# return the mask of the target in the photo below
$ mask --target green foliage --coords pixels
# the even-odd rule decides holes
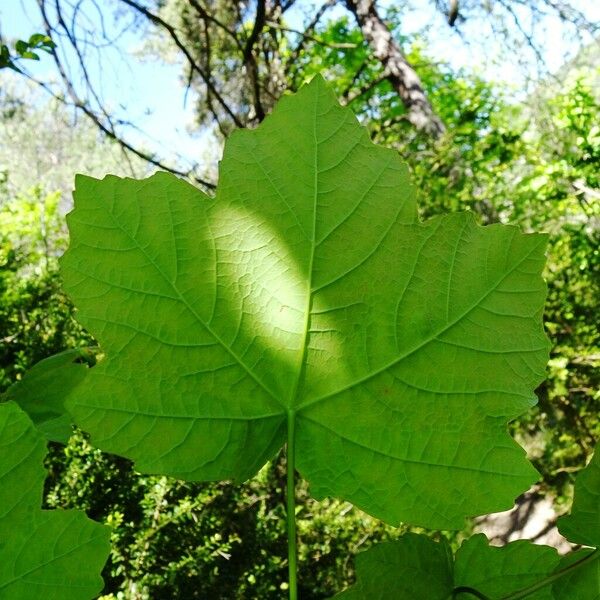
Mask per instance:
[[[407,534],[395,542],[375,546],[357,557],[357,583],[335,598],[354,600],[435,600],[479,598],[483,600],[518,600],[524,598],[535,600],[595,600],[600,586],[600,551],[587,549],[573,552],[560,559],[555,549],[523,540],[510,543],[502,547],[491,547],[482,533],[467,539],[458,550],[453,561],[446,542],[436,543],[424,536]],[[559,529],[570,541],[590,546],[600,546],[600,461],[593,457],[591,462],[577,477],[574,500],[570,515],[559,519]]]
[[[584,549],[566,556],[562,559],[559,569],[565,570],[572,569],[566,576],[556,581],[553,587],[553,592],[557,600],[596,600],[600,587],[600,450],[597,448],[589,464],[577,477],[573,504],[570,515],[563,517],[559,520],[559,531],[572,542],[588,546],[595,547],[595,550]]]
[[[587,467],[578,475],[575,486],[575,495],[570,515],[559,519],[559,529],[562,534],[574,543],[590,546],[600,547],[600,451],[596,451]]]
[[[45,195],[35,187],[29,193],[18,196],[0,205],[0,392],[22,376],[27,369],[40,360],[68,348],[91,343],[91,339],[71,316],[71,304],[62,292],[56,260],[66,245],[59,208],[60,196],[56,193]]]
[[[66,288],[78,307],[78,319],[96,336],[107,357],[94,367],[66,403],[76,422],[104,450],[135,459],[138,470],[191,480],[248,479],[285,443],[295,444],[297,465],[316,497],[339,497],[394,525],[401,521],[438,528],[459,529],[465,517],[506,507],[537,478],[521,450],[506,434],[506,422],[534,404],[533,388],[543,378],[548,346],[540,320],[545,290],[539,274],[543,264],[544,236],[522,235],[513,227],[479,228],[468,213],[419,223],[405,169],[393,152],[373,146],[350,112],[341,108],[319,77],[296,95],[285,99],[257,131],[238,132],[228,141],[221,167],[220,186],[214,201],[174,177],[160,173],[145,181],[77,178],[74,212],[68,217],[72,243],[60,262]]]
[[[45,473],[42,464],[46,450],[44,437],[37,431],[25,413],[13,402],[0,403],[0,596],[9,600],[30,600],[35,597],[51,600],[85,600],[101,589],[102,583],[99,572],[108,554],[109,528],[92,522],[79,511],[53,511],[41,510],[42,490]]]
[[[191,483],[135,473],[128,462],[93,448],[78,431],[66,447],[53,447],[47,464],[50,472],[46,500],[48,507],[83,508],[91,517],[112,526],[111,556],[104,572],[106,599],[133,598],[148,600],[170,600],[174,598],[227,600],[253,598],[280,600],[287,588],[287,546],[284,503],[285,475],[283,459],[270,463],[254,478],[242,485],[227,483]],[[310,499],[307,487],[301,484],[297,491],[298,552],[301,565],[300,595],[304,600],[326,599],[352,581],[353,569],[350,553],[369,544],[398,537],[405,529],[387,527],[347,504],[333,500],[318,502]]]
[[[452,566],[452,553],[446,542],[442,541],[438,543],[423,535],[407,534],[397,541],[376,545],[367,552],[359,554],[356,559],[357,583],[349,589],[336,596],[336,600],[380,600],[409,598],[413,600],[447,600],[453,589]]]
[[[31,35],[28,41],[18,39],[14,45],[14,54],[10,49],[8,45],[0,44],[0,70],[8,68],[19,73],[23,73],[17,65],[18,61],[24,59],[39,61],[40,57],[36,50],[40,50],[51,54],[56,46],[49,36],[37,33]]]
[[[472,537],[464,542],[456,553],[454,572],[454,584],[456,588],[466,588],[475,589],[489,599],[500,599],[532,586],[552,573],[559,563],[559,557],[556,550],[547,546],[537,545],[525,540],[516,541],[501,547],[490,546],[485,536],[481,534]],[[552,600],[551,587],[546,586],[526,596],[531,600]],[[460,600],[468,600],[474,596],[465,592],[455,595]]]
[[[598,417],[598,340],[595,318],[600,290],[597,211],[598,144],[593,135],[599,108],[589,77],[565,81],[559,90],[550,90],[535,112],[521,104],[510,104],[506,92],[468,73],[452,71],[442,64],[434,64],[417,46],[410,55],[453,136],[435,149],[404,126],[401,108],[385,81],[356,98],[350,106],[368,122],[374,140],[397,148],[410,165],[420,195],[422,215],[470,207],[485,220],[514,220],[526,228],[550,231],[546,277],[550,289],[544,322],[553,344],[549,378],[537,391],[541,403],[511,426],[526,447],[551,492],[564,493],[574,471],[589,454],[600,433]],[[47,502],[54,507],[82,507],[113,525],[113,560],[105,569],[106,591],[128,598],[231,597],[252,578],[247,597],[280,599],[286,578],[281,473],[272,465],[267,475],[238,488],[219,484],[181,484],[169,480],[166,493],[161,479],[136,475],[128,462],[92,449],[78,432],[66,448],[53,446]],[[51,251],[46,265],[43,217],[29,220],[42,237],[35,240],[28,224],[13,218],[10,246],[6,244],[6,226],[0,227],[2,242],[0,320],[1,390],[35,362],[65,348],[90,344],[90,337],[71,319],[71,306],[61,293]],[[0,159],[10,174],[12,189],[29,186],[32,175],[47,188],[69,190],[71,172],[120,172],[118,151],[110,157],[82,121],[73,132],[69,120],[48,106],[39,115],[21,105],[12,121],[0,124]],[[389,528],[378,528],[373,520],[339,502],[315,503],[299,492],[298,523],[301,562],[308,566],[302,573],[302,598],[326,598],[352,579],[352,563],[346,555],[392,534]],[[316,49],[315,59],[300,57],[310,70],[345,64],[360,68],[353,51],[306,45],[309,53]],[[188,501],[195,505],[225,492],[229,502],[208,504],[218,508],[213,528],[194,534],[201,526],[185,514]],[[367,86],[380,75],[368,59],[353,91]],[[172,514],[182,516],[144,543],[155,517],[166,520]],[[46,194],[39,191],[11,203],[11,210],[38,205]],[[184,558],[206,543],[215,552],[198,551],[207,561],[199,566]],[[227,563],[206,538],[221,534],[224,554],[235,550]],[[340,95],[349,87],[354,72],[340,68]],[[353,27],[338,28],[337,42],[353,41]],[[64,247],[64,236],[58,226],[56,244]],[[328,64],[319,56],[320,51],[332,53]],[[18,250],[5,262],[5,248]],[[357,56],[365,58],[364,48],[357,48]],[[222,534],[234,528],[238,537]],[[221,586],[230,571],[237,574]],[[249,526],[236,525],[248,516]],[[236,557],[245,565],[233,568]],[[29,247],[40,251],[30,257]],[[323,534],[309,538],[312,530]]]

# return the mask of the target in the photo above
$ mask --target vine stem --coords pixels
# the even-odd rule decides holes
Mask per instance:
[[[600,551],[596,549],[582,558],[568,566],[554,573],[543,580],[524,589],[520,590],[502,598],[501,600],[519,600],[528,596],[559,579],[568,573],[579,568],[583,565],[596,559],[600,556]]]
[[[460,594],[469,594],[481,600],[490,600],[489,598],[477,590],[468,586],[460,586],[453,589],[452,598],[456,598]]]
[[[297,555],[296,532],[295,507],[295,410],[289,410],[288,413],[287,429],[288,433],[287,446],[287,459],[286,463],[287,477],[286,501],[287,507],[286,513],[288,540],[288,562],[289,584],[289,600],[297,600]]]
[[[583,565],[596,559],[600,556],[600,551],[596,549],[582,558],[568,566],[554,573],[540,581],[526,588],[519,590],[501,598],[500,600],[519,600],[528,597],[537,591],[559,579],[568,573],[579,568]],[[472,588],[464,586],[453,589],[452,596],[454,599],[457,595],[467,593],[483,600],[489,600],[487,596]]]

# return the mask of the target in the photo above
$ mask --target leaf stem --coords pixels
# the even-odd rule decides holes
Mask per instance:
[[[579,568],[584,564],[593,560],[600,556],[600,551],[596,549],[582,558],[566,567],[560,570],[555,572],[544,579],[528,587],[513,593],[500,599],[501,600],[519,600],[528,596],[559,579],[568,573]]]
[[[289,583],[289,600],[297,600],[297,559],[296,536],[295,505],[295,422],[296,416],[294,410],[288,410],[287,421],[287,460],[286,464],[287,476],[287,486],[286,495],[287,509],[286,513],[288,540],[288,561]]]

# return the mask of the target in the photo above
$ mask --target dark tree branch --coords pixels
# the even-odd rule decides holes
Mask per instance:
[[[207,11],[207,9],[202,6],[198,0],[189,0],[190,5],[192,6],[201,18],[206,22],[211,22],[225,32],[234,42],[241,52],[243,52],[243,47],[239,39],[234,30],[231,29],[214,16]]]
[[[458,0],[450,0],[449,3],[448,14],[447,18],[449,26],[453,27],[456,21],[459,16],[459,4]]]
[[[172,40],[184,55],[192,68],[197,72],[217,101],[234,122],[237,127],[241,128],[245,127],[243,123],[227,104],[202,67],[200,67],[185,45],[180,39],[174,27],[136,2],[132,0],[122,0],[120,1],[134,9],[144,16],[153,23],[166,30]]]
[[[505,3],[504,1],[500,2],[505,9],[511,16],[515,26],[524,37],[528,45],[535,55],[537,60],[539,64],[543,64],[543,58],[540,50],[536,45],[533,40],[532,36],[526,32],[522,25],[520,20],[510,3]]]
[[[354,74],[351,81],[343,92],[342,94],[342,98],[347,101],[349,97],[350,93],[353,88],[358,82],[360,77],[367,67],[368,63],[365,59],[362,63],[358,69]]]
[[[102,123],[99,117],[76,95],[71,93],[72,87],[68,81],[64,79],[64,69],[61,75],[67,89],[71,102],[69,102],[63,97],[55,93],[47,84],[36,79],[27,73],[23,73],[28,79],[43,89],[52,97],[66,106],[70,106],[80,110],[108,137],[117,143],[124,150],[128,151],[149,163],[171,173],[193,180],[199,184],[211,190],[217,189],[215,184],[196,175],[193,170],[185,171],[174,168],[153,157],[152,155],[138,149],[127,142],[114,131]]]
[[[347,7],[353,14],[362,32],[365,39],[371,48],[375,57],[382,63],[388,79],[400,97],[407,111],[407,118],[415,128],[435,138],[441,137],[445,131],[445,126],[439,117],[434,111],[426,95],[422,84],[417,74],[404,56],[400,48],[393,38],[391,33],[377,11],[374,0],[346,0]]]
[[[51,49],[51,54],[61,78],[73,105],[80,110],[109,138],[117,142],[122,149],[128,151],[151,164],[170,172],[193,180],[209,189],[215,189],[216,185],[194,174],[193,169],[187,172],[169,166],[150,154],[135,147],[118,135],[111,120],[106,125],[102,120],[87,103],[80,98],[71,81],[55,49]],[[44,27],[48,36],[53,32],[46,12],[44,0],[38,0],[38,5],[44,21]],[[65,99],[55,94],[48,85],[29,76],[28,77],[56,99],[66,104]],[[102,113],[106,112],[101,107]]]
[[[246,41],[243,52],[243,61],[247,72],[250,78],[253,92],[253,103],[255,111],[256,119],[260,122],[265,118],[265,112],[261,100],[260,93],[258,64],[254,52],[254,47],[265,25],[266,19],[266,4],[265,0],[257,0],[257,5],[255,21],[250,35]]]
[[[372,80],[367,82],[352,94],[349,93],[345,95],[346,103],[347,105],[367,93],[375,87],[381,83],[389,78],[389,74],[385,71],[379,76]]]
[[[289,72],[290,68],[297,60],[307,41],[309,41],[312,34],[325,12],[336,4],[336,0],[327,0],[319,9],[309,23],[307,24],[300,40],[296,46],[292,51],[286,63],[285,72]]]

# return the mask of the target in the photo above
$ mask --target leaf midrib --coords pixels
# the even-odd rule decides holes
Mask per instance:
[[[319,92],[317,88],[315,95],[315,103],[313,117],[313,141],[314,145],[313,178],[313,213],[311,247],[311,251],[308,265],[306,294],[304,312],[304,319],[302,343],[302,350],[299,354],[299,360],[296,371],[296,379],[290,390],[290,395],[287,408],[288,420],[288,441],[290,436],[290,419],[295,418],[295,405],[297,401],[300,382],[306,358],[308,343],[308,335],[311,318],[311,312],[313,296],[312,287],[314,260],[316,245],[316,229],[318,194],[319,164],[318,148],[319,150],[319,142],[317,136],[317,117],[319,102]]]

